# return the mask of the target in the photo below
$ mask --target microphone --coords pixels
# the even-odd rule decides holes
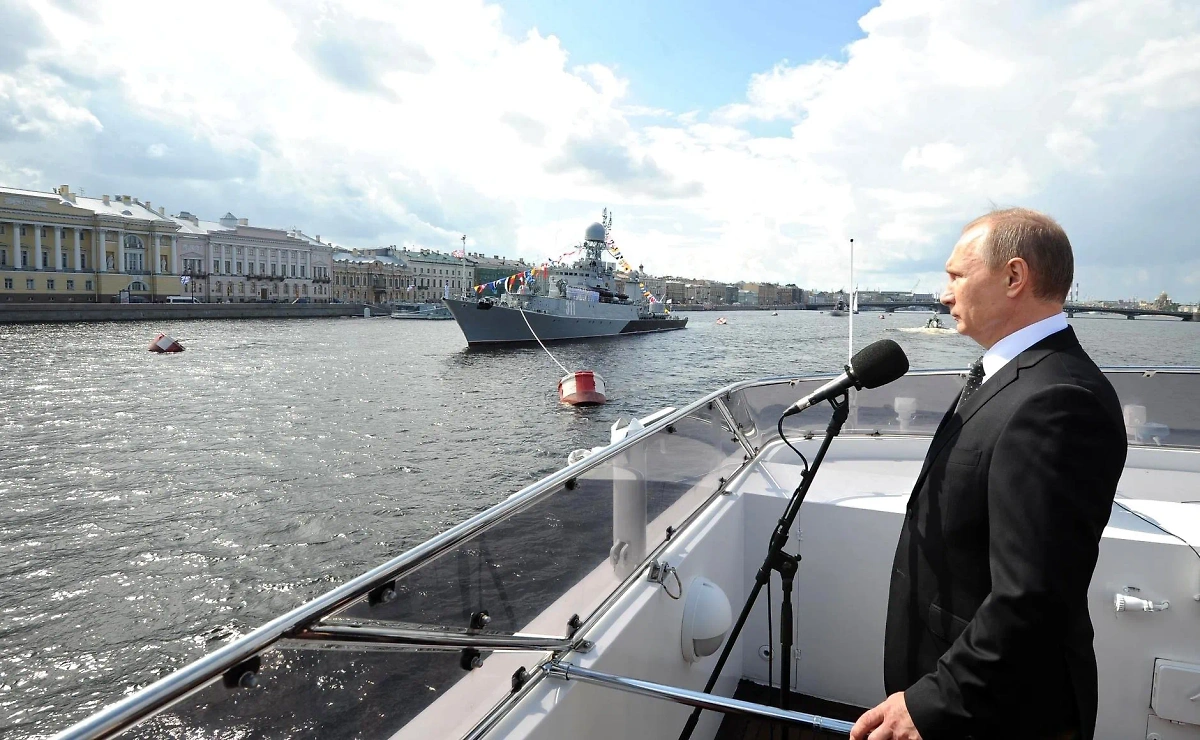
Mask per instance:
[[[782,419],[797,414],[814,405],[843,394],[851,387],[872,389],[889,383],[902,377],[909,370],[909,362],[901,347],[894,340],[884,339],[868,345],[853,356],[844,373],[793,404],[784,412]]]

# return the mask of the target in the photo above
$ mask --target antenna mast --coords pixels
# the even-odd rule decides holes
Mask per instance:
[[[850,238],[850,280],[851,292],[848,309],[849,313],[848,365],[852,358],[854,353],[853,346],[854,348],[853,318],[856,306],[856,293],[854,281],[854,239]]]

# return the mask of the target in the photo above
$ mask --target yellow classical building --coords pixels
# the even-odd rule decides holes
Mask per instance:
[[[0,187],[0,303],[18,301],[108,302],[126,291],[133,300],[162,301],[168,296],[181,294],[178,235],[180,225],[166,215],[163,209],[129,196],[85,197],[74,193],[65,185],[50,193]]]

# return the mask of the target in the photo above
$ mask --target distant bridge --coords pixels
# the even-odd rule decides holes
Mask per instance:
[[[1177,311],[1143,308],[1110,307],[1087,304],[1075,304],[1069,303],[1064,306],[1064,310],[1069,317],[1073,317],[1078,313],[1092,312],[1124,315],[1127,319],[1131,320],[1139,316],[1165,316],[1178,318],[1184,321],[1200,321],[1200,312]]]
[[[945,314],[949,314],[949,308],[937,301],[926,301],[904,302],[897,301],[879,302],[868,302],[860,300],[858,304],[859,311],[880,312],[890,313],[900,310],[907,310],[916,309]],[[803,306],[809,310],[828,310],[836,307],[836,303],[810,303]]]

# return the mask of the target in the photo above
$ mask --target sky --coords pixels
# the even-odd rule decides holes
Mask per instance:
[[[1190,0],[942,0],[824,1],[608,0],[415,1],[257,0],[131,4],[104,0],[0,0],[0,185],[47,191],[63,183],[89,195],[126,194],[215,220],[228,210],[256,225],[298,229],[348,247],[387,245],[454,249],[464,233],[471,251],[541,260],[568,250],[606,207],[614,213],[613,238],[628,258],[651,273],[722,280],[770,281],[820,289],[849,288],[849,240],[854,238],[856,283],[862,289],[939,291],[945,282],[942,266],[963,224],[995,207],[1028,206],[1057,217],[1073,241],[1080,294],[1086,298],[1151,298],[1164,290],[1183,302],[1200,300],[1200,241],[1196,237],[1200,187],[1200,4]]]

